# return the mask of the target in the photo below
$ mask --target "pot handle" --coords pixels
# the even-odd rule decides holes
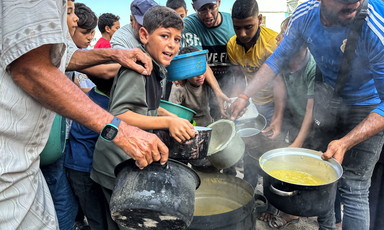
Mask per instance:
[[[268,201],[265,196],[257,192],[255,192],[254,195],[254,206],[251,213],[252,222],[256,224],[258,213],[261,213],[267,211],[268,207]]]
[[[298,194],[298,191],[296,190],[290,192],[282,191],[276,188],[271,184],[270,184],[269,188],[271,192],[277,195],[285,197],[293,196]]]

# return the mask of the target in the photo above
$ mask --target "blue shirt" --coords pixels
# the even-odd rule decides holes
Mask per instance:
[[[344,44],[349,31],[349,27],[343,27],[339,26],[327,27],[322,24],[320,18],[320,2],[315,0],[310,0],[302,4],[296,9],[290,21],[282,44],[277,48],[272,56],[265,62],[276,74],[280,72],[284,66],[284,62],[288,61],[303,43],[307,45],[323,75],[324,81],[334,86],[337,78],[339,69],[343,54]],[[384,2],[381,0],[369,0],[369,14],[362,27],[362,31],[356,47],[356,55],[351,64],[348,80],[341,93],[346,104],[351,105],[369,105],[380,104],[372,111],[384,116],[384,25],[383,19],[384,15]]]
[[[71,169],[84,172],[90,172],[92,168],[93,156],[95,145],[98,138],[99,134],[74,121],[72,124],[69,135],[69,139],[66,145],[64,161],[64,166]],[[109,97],[99,91],[94,87],[87,93],[91,100],[106,110],[108,109]]]

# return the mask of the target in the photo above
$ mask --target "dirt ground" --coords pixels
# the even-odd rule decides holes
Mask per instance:
[[[298,223],[288,225],[285,227],[279,229],[290,230],[316,230],[319,228],[316,217],[300,217],[300,219]],[[256,226],[256,230],[268,230],[277,229],[275,228],[271,228],[268,224],[268,222],[260,221],[262,220],[257,220]],[[262,182],[262,177],[259,177],[259,180],[256,188],[257,190],[262,192],[263,191]],[[236,176],[241,178],[243,177],[242,170],[242,169],[237,168],[237,174]]]

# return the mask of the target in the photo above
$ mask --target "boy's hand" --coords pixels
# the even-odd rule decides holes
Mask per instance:
[[[123,122],[120,122],[118,136],[114,139],[114,143],[117,145],[136,161],[136,165],[141,169],[152,163],[154,161],[160,161],[161,164],[165,164],[168,159],[168,149],[166,145],[154,134],[144,131],[136,127],[130,126]]]
[[[239,118],[244,114],[249,103],[249,101],[242,98],[237,98],[232,104],[231,102],[230,111],[231,115],[230,118],[231,120],[235,120]]]
[[[152,66],[152,59],[146,54],[141,50],[137,48],[133,49],[116,49],[116,54],[111,58],[123,66],[131,69],[143,75],[150,75],[151,72],[153,67]]]
[[[179,117],[175,118],[171,117],[168,128],[171,136],[172,137],[177,141],[180,143],[184,141],[188,140],[192,138],[196,135],[193,125],[187,120]]]

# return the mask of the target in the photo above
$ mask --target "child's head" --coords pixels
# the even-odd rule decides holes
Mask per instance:
[[[120,17],[110,13],[105,13],[101,15],[100,14],[98,21],[98,28],[102,35],[106,34],[109,38],[110,39],[115,32],[116,31],[120,28],[120,21],[119,23]]]
[[[262,16],[259,12],[258,4],[257,4],[256,0],[236,0],[233,6],[232,11],[232,17],[234,29],[238,39],[241,43],[246,44],[252,41],[257,32],[262,21]]]
[[[97,24],[97,18],[94,12],[88,7],[84,4],[80,3],[75,3],[75,13],[78,17],[79,18],[78,25],[72,38],[78,48],[87,48],[94,37],[95,33],[95,28]]]
[[[107,79],[103,79],[99,77],[95,77],[91,75],[87,75],[90,80],[95,84],[97,89],[103,93],[108,96],[110,96],[110,92],[113,84],[114,78]]]
[[[75,13],[75,5],[74,1],[76,0],[68,0],[67,3],[67,24],[69,33],[72,38],[74,34],[77,27],[77,23],[79,19]]]
[[[132,28],[134,29],[135,37],[139,38],[139,34],[138,36],[139,30],[143,24],[143,18],[145,13],[152,7],[158,5],[155,1],[151,0],[133,0],[130,7],[131,13],[130,20]]]
[[[280,45],[281,41],[282,42],[284,38],[284,34],[288,26],[288,23],[291,17],[290,16],[286,18],[282,21],[280,28],[281,28],[281,30],[277,37],[276,38],[277,43],[275,44]]]
[[[179,15],[173,10],[167,7],[163,6],[153,6],[145,13],[143,21],[143,25],[139,31],[140,40],[144,46],[146,50],[155,61],[159,64],[166,66],[168,66],[172,60],[179,50],[180,46],[181,37],[181,33],[184,27],[183,21]]]
[[[187,81],[192,85],[197,87],[202,86],[205,80],[205,76],[204,75],[200,75],[198,76],[192,77],[185,80],[183,81]],[[187,46],[189,47],[185,47],[180,50],[179,54],[184,54],[199,51],[199,49],[195,47],[191,46]]]
[[[187,11],[186,4],[184,0],[167,0],[166,5],[168,7],[175,10],[180,16],[182,18],[186,17],[187,15]]]

